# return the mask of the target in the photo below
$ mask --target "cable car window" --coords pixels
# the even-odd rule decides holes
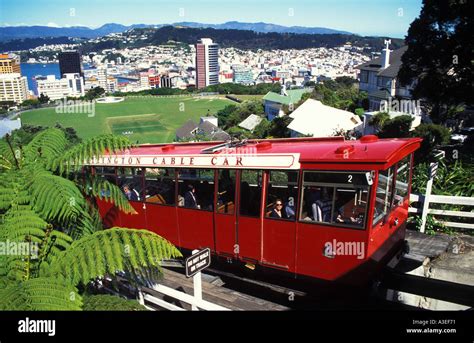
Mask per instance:
[[[115,167],[102,167],[98,166],[93,168],[95,168],[95,173],[98,174],[108,174],[115,175]]]
[[[210,169],[178,169],[178,206],[188,208],[210,211],[213,211],[214,193],[214,170]]]
[[[304,175],[302,191],[302,203],[300,211],[300,220],[310,222],[331,224],[339,226],[345,226],[363,229],[365,226],[367,211],[369,193],[372,182],[373,172],[315,172],[305,171]]]
[[[241,215],[255,217],[260,217],[261,200],[262,188],[262,171],[252,170],[241,170],[240,191],[240,209],[239,214]]]
[[[236,170],[223,169],[218,171],[218,188],[217,201],[216,208],[218,213],[233,214],[235,209],[235,197],[236,175]]]
[[[376,196],[374,210],[373,221],[373,225],[377,224],[383,217],[387,214],[391,207],[391,203],[393,188],[394,167],[391,167],[386,170],[379,172],[379,178],[376,192]]]
[[[133,201],[143,201],[144,197],[143,180],[143,176],[144,168],[139,168],[125,167],[118,169],[118,185],[121,189],[128,200]]]
[[[167,168],[145,168],[145,200],[146,202],[164,205],[175,205],[175,170]]]
[[[393,205],[394,207],[402,205],[404,200],[408,194],[409,183],[410,179],[411,161],[411,155],[408,155],[397,164],[397,171],[395,188],[394,203]]]
[[[266,207],[266,217],[276,219],[295,220],[298,191],[298,172],[294,171],[270,171],[269,176],[267,196]]]
[[[336,187],[335,192],[335,208],[334,206],[335,214],[335,222],[352,226],[363,228],[365,223],[366,212],[368,201],[368,188],[358,188]]]

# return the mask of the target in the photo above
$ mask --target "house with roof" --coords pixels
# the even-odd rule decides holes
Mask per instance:
[[[263,119],[263,118],[259,116],[254,114],[250,114],[245,120],[238,124],[238,126],[251,132],[260,124]]]
[[[308,99],[294,111],[289,116],[293,119],[288,126],[292,137],[306,136],[319,137],[328,137],[333,136],[337,133],[355,130],[361,130],[363,122],[359,117],[353,113],[324,105],[319,101],[312,99]]]
[[[284,85],[280,94],[273,92],[269,92],[263,97],[264,103],[265,113],[269,121],[273,120],[274,118],[283,116],[285,114],[282,110],[283,105],[289,106],[294,105],[300,101],[302,97],[305,93],[311,92],[311,88],[294,89],[286,90]]]
[[[231,137],[228,133],[224,131],[217,126],[217,118],[213,116],[207,116],[205,117],[201,117],[199,124],[198,124],[191,120],[189,120],[176,130],[176,141],[196,141],[204,137],[213,141],[225,141],[230,139]]]
[[[369,111],[380,111],[382,106],[388,102],[393,98],[411,100],[411,95],[412,85],[406,86],[402,86],[397,77],[402,64],[401,58],[407,49],[407,45],[401,48],[393,51],[389,49],[390,40],[385,41],[386,46],[383,50],[381,56],[355,67],[360,70],[359,77],[359,91],[367,91],[369,100]]]

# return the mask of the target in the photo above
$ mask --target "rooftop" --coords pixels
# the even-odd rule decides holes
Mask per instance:
[[[401,59],[403,55],[409,47],[405,46],[396,50],[395,50],[390,53],[389,64],[388,68],[382,69],[382,56],[376,58],[360,65],[355,68],[371,71],[377,71],[379,76],[389,77],[393,78],[397,76],[402,63]]]
[[[255,151],[255,156],[261,155],[284,154],[299,154],[299,162],[328,163],[372,163],[380,165],[381,170],[389,166],[400,158],[416,150],[422,142],[420,138],[379,139],[375,136],[366,136],[358,140],[345,141],[343,137],[270,139],[264,140],[248,140],[246,144],[240,147],[226,149],[226,156],[231,154],[247,156],[250,151]],[[127,156],[140,155],[164,156],[185,155],[202,155],[201,150],[212,147],[223,142],[218,140],[211,142],[159,144],[155,145],[143,145],[131,149]],[[347,149],[350,153],[346,156],[341,150]],[[219,157],[219,151],[213,154]]]
[[[312,90],[308,89],[304,88],[305,89],[298,89],[286,90],[287,96],[282,95],[274,92],[268,92],[263,98],[263,100],[270,101],[286,105],[288,105],[292,103],[294,104],[298,102],[304,94],[311,91]]]
[[[258,126],[263,119],[263,118],[257,115],[253,114],[250,114],[245,120],[238,124],[238,126],[247,130],[252,131],[254,130],[256,126]]]
[[[337,130],[342,130],[346,131],[351,130],[363,123],[358,116],[350,112],[327,106],[316,100],[312,99],[308,99],[292,113],[290,115],[293,120],[288,126],[288,128],[298,133],[305,135],[313,135],[313,137],[324,137],[333,136]]]

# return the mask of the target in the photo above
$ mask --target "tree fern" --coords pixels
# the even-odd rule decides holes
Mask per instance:
[[[62,156],[58,156],[53,162],[51,166],[53,170],[59,169],[60,174],[68,173],[71,171],[76,170],[85,163],[84,162],[93,158],[97,158],[103,155],[107,152],[113,153],[127,149],[131,147],[131,143],[126,137],[111,135],[102,135],[87,140],[82,143],[75,146],[66,151]]]
[[[23,311],[38,310],[42,311],[55,310],[81,310],[82,306],[82,298],[79,294],[77,288],[64,280],[55,278],[43,278],[39,277],[10,285],[0,291],[0,310],[12,310]]]
[[[33,207],[45,220],[55,219],[59,221],[75,220],[81,216],[85,209],[85,201],[82,194],[75,184],[71,181],[47,172],[40,172],[33,176],[29,189],[31,193],[31,199]]]
[[[118,209],[125,213],[130,214],[135,214],[137,213],[133,207],[132,207],[123,193],[119,187],[104,179],[91,178],[91,179],[86,185],[84,190],[86,194],[92,196],[97,197],[104,200],[108,202],[112,202]]]
[[[115,296],[109,295],[104,295],[85,295],[83,298],[83,310],[90,311],[143,311],[147,309],[135,300],[130,300]]]
[[[86,236],[76,241],[65,251],[58,256],[47,272],[47,275],[58,275],[74,284],[81,282],[86,283],[92,279],[124,270],[126,264],[130,270],[137,270],[148,267],[159,267],[162,260],[181,256],[180,252],[168,241],[152,232],[144,230],[136,230],[120,228],[113,228]]]
[[[37,246],[36,257],[30,250],[28,254],[0,254],[0,309],[21,310],[76,310],[82,308],[82,298],[78,296],[76,286],[105,275],[123,271],[135,278],[142,280],[159,275],[160,260],[181,256],[179,251],[166,240],[149,231],[115,228],[103,231],[100,217],[94,202],[85,197],[97,197],[114,203],[117,208],[126,213],[136,213],[118,187],[104,180],[94,179],[88,174],[84,183],[62,177],[83,164],[85,160],[102,155],[106,152],[115,152],[131,147],[128,139],[111,135],[100,136],[68,149],[64,133],[58,129],[49,129],[39,133],[24,147],[13,146],[10,141],[0,140],[0,241],[18,244],[26,243]]]
[[[8,143],[4,140],[0,140],[0,170],[5,169],[3,170],[8,170],[12,168],[15,164],[15,160],[14,153]]]
[[[55,159],[63,154],[68,142],[63,131],[56,128],[50,128],[35,135],[35,137],[27,144],[23,150],[25,160],[30,163],[41,161],[48,165]]]

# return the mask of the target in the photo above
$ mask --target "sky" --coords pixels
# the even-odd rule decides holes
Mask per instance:
[[[161,24],[185,21],[216,24],[228,21],[253,22],[262,22],[290,26],[324,27],[342,30],[364,35],[387,36],[403,38],[406,34],[410,24],[420,13],[422,0],[237,0],[88,0],[0,0],[0,26],[37,25],[60,26],[84,26],[95,28],[107,23],[118,23],[126,25],[142,23],[147,24]]]

